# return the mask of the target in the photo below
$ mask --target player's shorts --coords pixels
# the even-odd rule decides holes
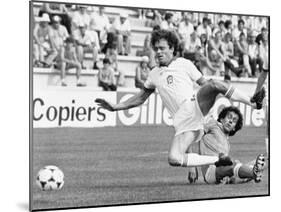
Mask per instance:
[[[176,132],[175,135],[176,136],[184,132],[189,131],[203,130],[204,117],[199,106],[195,93],[191,98],[186,100],[180,107],[178,111],[175,113],[173,123]]]

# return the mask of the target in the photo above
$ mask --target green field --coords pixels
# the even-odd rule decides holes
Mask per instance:
[[[192,185],[187,183],[186,169],[182,168],[169,166],[167,161],[169,145],[173,137],[173,129],[168,127],[145,126],[147,127],[127,127],[85,128],[68,128],[34,129],[33,134],[33,182],[32,186],[33,196],[33,209],[44,209],[112,205],[190,200],[207,199],[243,196],[269,195],[268,169],[265,170],[263,181],[259,183],[250,182],[246,184],[228,185],[207,185],[202,180]],[[231,156],[243,162],[254,160],[257,154],[265,152],[264,138],[265,134],[265,128],[245,128],[231,139]],[[65,175],[65,184],[61,191],[42,191],[35,185],[35,180],[38,170],[46,165],[55,165],[61,168]]]

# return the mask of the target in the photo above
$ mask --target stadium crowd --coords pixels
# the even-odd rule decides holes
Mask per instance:
[[[77,69],[77,86],[87,86],[80,79],[81,72],[85,69],[85,54],[90,52],[92,64],[91,68],[99,70],[98,78],[100,86],[105,90],[116,90],[116,86],[123,86],[125,79],[125,71],[118,68],[118,55],[130,56],[141,56],[141,63],[136,67],[135,86],[141,88],[149,70],[157,65],[150,44],[150,32],[145,38],[143,48],[137,51],[135,55],[131,54],[132,27],[128,13],[122,13],[116,17],[110,17],[105,13],[106,7],[97,7],[56,3],[43,3],[39,9],[39,13],[35,15],[36,23],[34,27],[34,67],[54,67],[61,70],[61,85],[66,87],[65,76],[65,70],[72,68]],[[268,60],[268,18],[262,17],[186,12],[173,12],[161,10],[143,9],[136,10],[146,26],[154,30],[163,29],[174,31],[178,36],[180,43],[178,54],[192,61],[204,75],[224,76],[225,80],[231,80],[231,75],[239,77],[256,77],[263,70],[263,63]],[[104,54],[103,67],[98,64],[100,54]]]

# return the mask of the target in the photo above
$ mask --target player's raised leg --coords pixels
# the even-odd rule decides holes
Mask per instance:
[[[223,155],[215,156],[200,155],[196,153],[186,153],[188,148],[192,143],[197,141],[201,138],[203,134],[203,130],[195,130],[193,131],[187,131],[178,135],[175,136],[170,147],[168,160],[170,165],[173,166],[183,166],[181,167],[197,166],[213,164],[217,164],[217,166],[231,165],[232,163],[231,159],[228,157]]]
[[[232,166],[224,167],[220,167],[216,168],[216,178],[218,179],[222,179],[226,176],[232,177],[232,183],[241,183],[246,182],[250,180],[254,180],[257,183],[261,182],[262,178],[262,174],[265,166],[265,158],[263,154],[259,154],[261,155],[258,155],[253,166],[251,165],[243,164],[239,162],[237,162]]]
[[[205,115],[206,115],[214,104],[217,96],[219,94],[221,94],[230,99],[234,101],[238,101],[254,107],[254,108],[261,109],[259,107],[264,97],[264,89],[258,92],[261,98],[257,98],[255,102],[251,102],[251,97],[247,95],[246,95],[241,91],[238,89],[227,83],[212,79],[210,79],[205,85],[200,88],[197,94],[197,98],[199,106],[204,116]]]

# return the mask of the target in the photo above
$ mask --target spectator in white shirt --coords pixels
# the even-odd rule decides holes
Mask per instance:
[[[81,24],[83,24],[87,26],[88,29],[90,22],[90,17],[87,12],[87,6],[81,5],[79,7],[78,5],[78,10],[73,13],[72,22],[72,31],[76,30],[79,26]]]
[[[61,19],[59,16],[55,16],[54,15],[52,24],[50,28],[50,33],[49,35],[51,44],[53,49],[59,52],[60,48],[63,46],[64,42],[69,35],[67,31],[66,27],[60,24]]]
[[[165,14],[164,19],[161,23],[160,28],[161,26],[161,29],[173,31],[175,30],[175,27],[173,21],[173,14],[168,12],[168,13]]]
[[[99,40],[96,32],[87,30],[86,25],[82,23],[80,23],[79,26],[80,27],[73,32],[73,36],[76,41],[77,45],[77,54],[78,60],[82,65],[83,69],[84,68],[83,64],[84,54],[87,53],[92,53],[93,67],[93,69],[98,69],[97,64],[98,52],[100,48],[99,45]]]
[[[221,20],[221,21],[218,22],[218,27],[215,27],[213,30],[213,38],[218,30],[219,31],[220,31],[222,35],[223,39],[225,37],[226,31],[225,26],[225,22]]]
[[[110,28],[110,24],[109,20],[107,16],[104,12],[104,7],[100,6],[102,7],[99,7],[99,12],[94,12],[91,14],[90,21],[90,27],[89,25],[90,30],[95,30],[98,34],[101,44],[103,44],[104,45],[107,41],[107,34]]]
[[[49,36],[50,32],[50,28],[49,24],[50,20],[48,13],[44,13],[41,18],[40,16],[39,19],[39,23],[35,25],[34,32],[33,31],[34,37],[34,50],[35,66],[40,67],[42,66],[47,67],[51,65],[51,63],[57,55],[57,52],[52,49]],[[45,57],[46,55],[46,59],[45,61]]]
[[[190,35],[194,32],[194,27],[190,20],[191,19],[190,14],[186,13],[185,12],[183,16],[183,20],[184,21],[180,22],[178,30],[178,34],[179,34],[181,40],[184,44],[189,43],[190,39]]]
[[[259,70],[261,73],[262,69],[262,61],[258,56],[259,51],[259,47],[255,41],[256,37],[256,34],[253,30],[249,35],[249,40],[248,51],[249,61],[252,73],[252,76],[255,77],[256,75],[256,71],[257,65],[259,66]]]
[[[207,40],[209,40],[212,34],[212,31],[209,25],[209,19],[206,17],[204,17],[202,21],[202,25],[201,23],[197,28],[197,31],[199,38],[202,34],[206,34],[207,36]]]
[[[128,15],[127,13],[123,13],[119,15],[121,16],[116,18],[112,26],[112,29],[117,36],[117,51],[119,55],[129,55],[131,51],[131,27],[130,23],[128,19]]]
[[[59,3],[43,3],[38,15],[40,17],[45,13],[47,13],[49,16],[51,20],[52,20],[54,16],[59,16],[61,19],[61,24],[65,26],[69,34],[71,34],[71,18],[70,18],[68,9],[65,4]]]
[[[245,24],[244,20],[240,19],[238,21],[238,25],[237,27],[233,29],[232,35],[234,40],[238,41],[241,33],[242,33],[242,31],[247,39],[247,29],[245,28]]]

